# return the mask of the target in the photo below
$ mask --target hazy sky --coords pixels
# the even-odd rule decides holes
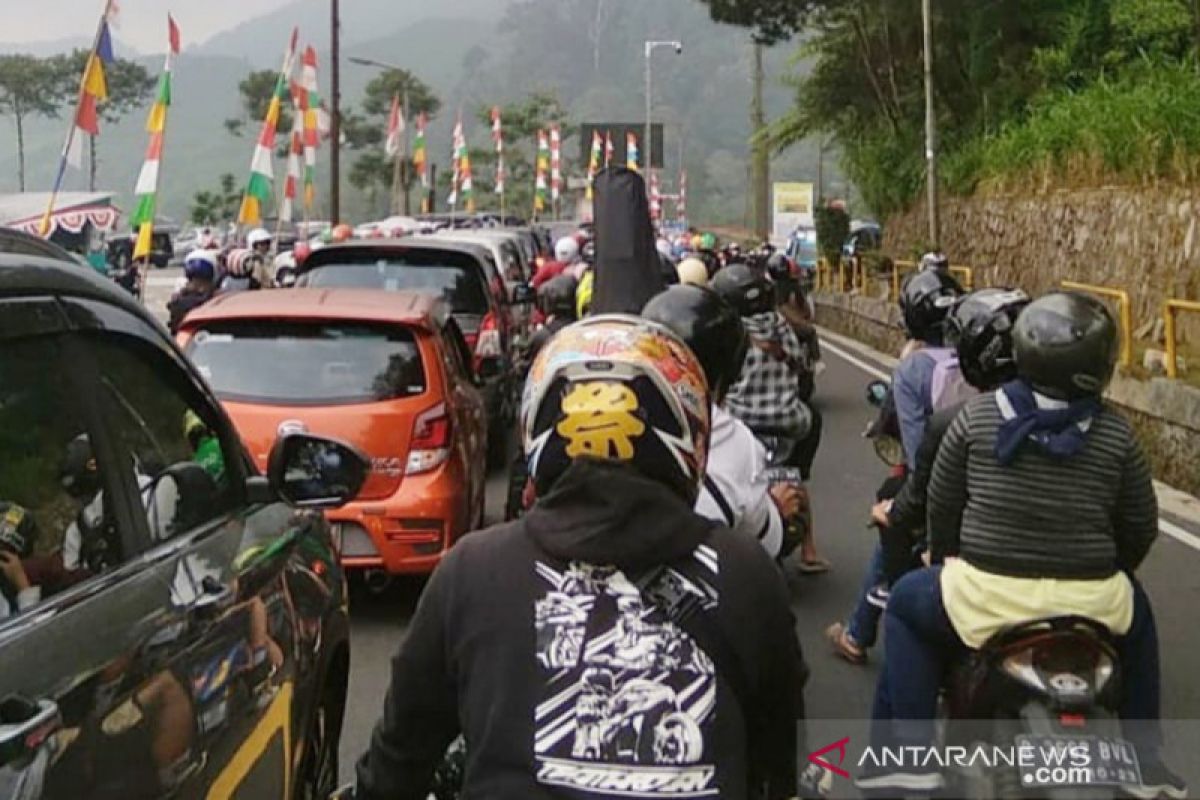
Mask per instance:
[[[169,11],[175,16],[184,38],[184,47],[200,42],[243,21],[286,4],[289,0],[117,0],[120,9],[117,26],[117,37],[143,52],[159,52],[165,50],[166,30],[165,14]],[[69,37],[92,36],[105,0],[0,0],[0,15],[4,20],[0,40],[11,42],[63,39]]]

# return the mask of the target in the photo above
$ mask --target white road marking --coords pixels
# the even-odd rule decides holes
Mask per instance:
[[[820,332],[822,338],[821,349],[832,353],[868,374],[881,380],[890,381],[890,374],[879,368],[851,354],[841,347],[831,344],[829,340],[834,339],[846,347],[853,341],[854,348],[860,352],[871,352],[873,358],[877,355],[880,362],[895,362],[895,359],[881,353],[877,354],[866,346],[830,332],[822,328]],[[1196,516],[1192,508],[1196,505],[1196,500],[1189,495],[1156,481],[1155,489],[1160,507],[1164,507],[1181,517],[1192,519]],[[1169,521],[1159,517],[1159,531],[1195,550],[1200,551],[1200,537]]]

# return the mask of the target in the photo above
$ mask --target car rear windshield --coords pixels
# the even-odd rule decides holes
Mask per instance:
[[[215,322],[199,330],[188,345],[189,356],[220,397],[224,400],[289,405],[337,405],[375,402],[419,395],[426,390],[425,372],[416,338],[412,330],[401,326],[335,321],[242,320]]]
[[[478,265],[469,255],[451,252],[415,250],[404,254],[345,253],[327,257],[304,275],[300,285],[318,288],[376,288],[392,291],[412,290],[432,293],[442,298],[454,313],[485,315],[488,311],[487,292],[482,273]]]

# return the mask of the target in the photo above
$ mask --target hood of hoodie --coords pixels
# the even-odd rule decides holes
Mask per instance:
[[[525,528],[540,547],[556,558],[637,570],[675,561],[689,554],[705,540],[713,524],[695,514],[683,499],[661,484],[647,478],[628,465],[592,459],[579,459],[572,463],[545,497],[540,498],[524,519]]]

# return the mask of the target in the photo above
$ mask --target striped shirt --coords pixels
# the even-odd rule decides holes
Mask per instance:
[[[1126,419],[1107,407],[1091,421],[1083,451],[1066,460],[1045,454],[1030,441],[1009,466],[1000,466],[994,452],[998,429],[1004,419],[993,392],[972,399],[951,425],[939,450],[929,487],[928,522],[931,555],[936,561],[955,554],[987,572],[1019,577],[1097,579],[1140,566],[1158,532],[1157,506],[1149,468]]]

